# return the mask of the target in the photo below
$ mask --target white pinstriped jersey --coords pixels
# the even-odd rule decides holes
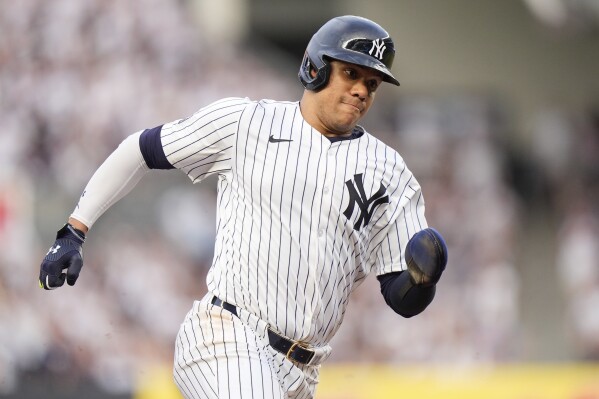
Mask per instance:
[[[254,313],[287,337],[319,346],[328,343],[342,322],[350,294],[372,270],[376,275],[405,269],[404,246],[414,233],[427,227],[421,188],[398,153],[366,132],[359,138],[332,142],[309,125],[302,117],[298,102],[255,101],[239,98],[225,98],[202,109],[189,118],[165,124],[162,129],[161,138],[164,151],[170,163],[187,174],[195,184],[211,174],[218,174],[217,232],[214,259],[207,278],[208,290],[220,298]]]

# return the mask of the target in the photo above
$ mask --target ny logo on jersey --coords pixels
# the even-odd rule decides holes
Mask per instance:
[[[345,217],[349,220],[353,214],[355,205],[357,204],[359,209],[360,214],[353,227],[357,232],[362,226],[366,226],[370,221],[371,217],[378,206],[384,203],[389,203],[389,198],[386,194],[386,187],[381,183],[378,191],[369,198],[368,199],[364,189],[362,174],[354,174],[354,181],[350,180],[346,181],[345,183],[348,189],[350,197],[348,205],[346,209],[343,213]]]
[[[386,49],[385,42],[381,39],[376,39],[372,41],[372,46],[369,52],[370,55],[372,55],[380,60],[382,60],[384,53]]]

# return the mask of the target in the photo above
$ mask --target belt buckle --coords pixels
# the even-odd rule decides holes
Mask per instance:
[[[291,358],[291,356],[297,346],[298,347],[307,350],[309,350],[309,347],[305,344],[301,342],[297,341],[291,341],[293,342],[286,354],[286,358],[292,361],[294,361],[295,360]]]

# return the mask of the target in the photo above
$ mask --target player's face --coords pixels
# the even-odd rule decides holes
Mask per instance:
[[[331,74],[327,85],[321,90],[315,93],[312,100],[316,103],[311,108],[314,113],[313,127],[326,135],[333,136],[349,134],[361,118],[365,116],[373,102],[376,91],[382,81],[381,75],[373,69],[339,61],[331,61]]]

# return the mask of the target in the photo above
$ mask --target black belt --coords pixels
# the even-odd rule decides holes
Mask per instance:
[[[303,343],[291,340],[279,334],[270,328],[268,328],[268,336],[270,345],[276,350],[286,356],[290,360],[303,364],[309,364],[316,352],[305,347]],[[219,306],[238,317],[237,307],[214,296],[211,302],[214,306]]]

